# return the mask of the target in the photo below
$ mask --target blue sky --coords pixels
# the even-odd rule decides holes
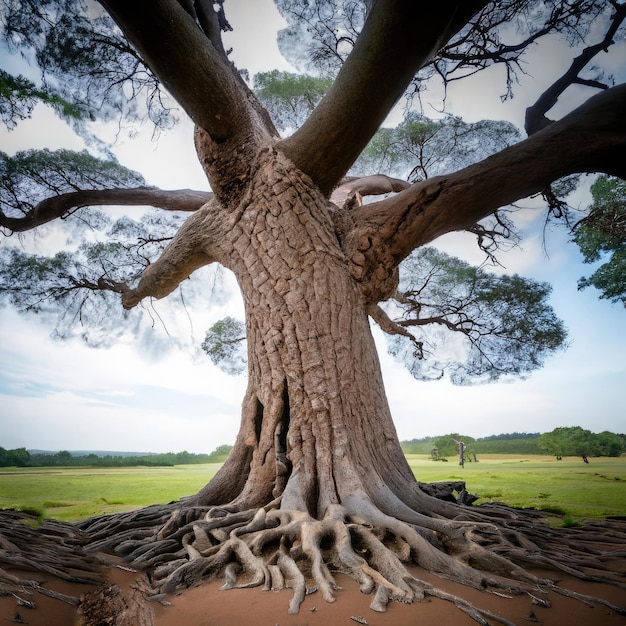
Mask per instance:
[[[51,339],[46,320],[22,316],[9,309],[0,309],[0,446],[7,448],[76,449],[209,452],[222,443],[232,443],[238,430],[240,405],[245,388],[245,377],[227,377],[197,350],[206,328],[225,314],[241,314],[241,303],[237,296],[232,303],[196,308],[192,324],[168,309],[167,303],[156,305],[167,326],[148,324],[140,339],[127,336],[109,349],[91,349],[78,340],[63,342]],[[458,388],[445,381],[418,383],[385,353],[382,339],[380,352],[387,392],[400,439],[458,432],[477,437],[506,432],[544,432],[559,426],[578,425],[593,431],[626,432],[623,385],[626,381],[626,309],[600,300],[592,289],[577,292],[576,280],[591,271],[563,230],[548,231],[544,247],[542,226],[543,216],[536,201],[526,200],[519,203],[530,208],[518,217],[526,235],[519,248],[501,257],[505,269],[553,284],[551,303],[570,331],[570,348],[548,360],[544,369],[521,381]],[[148,181],[165,188],[188,187],[207,188],[191,144],[191,126],[183,123],[176,131],[163,136],[156,145],[149,142],[151,130],[143,127],[137,137],[118,136],[115,151],[121,163],[142,172]],[[241,11],[228,14],[235,31],[230,42],[238,67],[247,67],[252,73],[273,68],[290,69],[277,53],[273,34],[281,22],[268,0],[241,0],[232,4]],[[458,86],[450,92],[447,101],[450,110],[470,120],[504,118],[519,124],[524,110],[558,68],[554,64],[542,63],[513,101],[501,104],[498,96],[503,90],[502,75],[488,74],[471,88]],[[83,147],[50,113],[38,109],[36,117],[10,133],[0,132],[0,147],[8,152],[31,147]],[[470,237],[454,234],[437,242],[442,249],[474,263],[483,259]],[[573,107],[575,94],[560,106]],[[582,194],[578,200],[583,206],[588,198]],[[258,25],[268,23],[265,31]]]

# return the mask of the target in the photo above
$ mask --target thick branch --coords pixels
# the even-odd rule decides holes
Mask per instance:
[[[330,192],[356,159],[385,118],[415,74],[486,2],[478,0],[461,2],[457,0],[443,0],[429,7],[427,15],[420,3],[410,0],[377,0],[373,6],[355,46],[328,93],[302,127],[290,137],[279,144],[279,148],[326,193]]]
[[[212,193],[186,189],[176,190],[163,190],[155,188],[142,187],[131,189],[83,190],[62,194],[48,198],[42,201],[22,217],[9,217],[0,211],[0,226],[9,229],[13,232],[24,232],[49,222],[55,219],[66,217],[78,209],[89,206],[105,205],[126,206],[150,206],[172,211],[196,211],[213,197]]]
[[[330,200],[340,208],[353,208],[356,206],[362,206],[362,197],[373,195],[380,195],[402,191],[410,186],[410,183],[405,180],[396,178],[381,174],[377,174],[368,176],[348,179],[343,181],[333,192]]]
[[[247,104],[244,84],[234,69],[179,3],[175,0],[101,0],[102,4],[115,20],[129,40],[166,88],[190,116],[195,123],[205,130],[216,140],[224,140],[240,133],[250,126],[250,110]]]
[[[207,237],[211,228],[207,225],[215,211],[214,200],[188,218],[156,261],[147,267],[137,287],[122,294],[122,304],[125,309],[130,309],[136,306],[143,298],[152,297],[159,299],[165,297],[174,291],[182,281],[186,280],[194,271],[217,260],[208,252]]]
[[[382,265],[390,272],[413,250],[448,232],[466,229],[501,207],[538,192],[557,179],[577,172],[602,172],[624,178],[626,170],[622,157],[626,148],[626,85],[620,85],[595,96],[569,115],[526,140],[504,150],[478,163],[450,175],[437,177],[417,184],[391,198],[356,209],[351,214],[355,227],[345,240],[348,255],[359,268],[359,280],[366,281]]]
[[[568,87],[574,84],[585,85],[596,88],[606,88],[606,85],[602,85],[595,81],[584,80],[578,76],[582,69],[601,51],[606,51],[613,42],[614,36],[626,17],[626,4],[617,5],[610,25],[602,41],[592,46],[585,48],[579,56],[574,59],[568,70],[545,91],[532,106],[526,110],[525,125],[526,132],[531,135],[552,122],[545,115],[557,102],[559,98]]]

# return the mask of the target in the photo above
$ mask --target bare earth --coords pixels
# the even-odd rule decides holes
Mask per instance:
[[[228,626],[251,625],[276,626],[335,626],[366,623],[372,626],[402,626],[419,624],[423,626],[468,626],[477,624],[450,603],[438,599],[407,605],[391,603],[386,613],[375,613],[368,608],[371,598],[360,593],[355,582],[339,574],[336,579],[343,589],[336,591],[337,602],[328,605],[318,593],[307,596],[298,615],[288,615],[287,610],[291,594],[289,590],[276,593],[258,588],[220,591],[221,582],[215,581],[168,598],[169,607],[150,602],[154,626]],[[470,601],[476,605],[521,626],[535,623],[547,626],[626,626],[626,617],[600,605],[593,607],[551,592],[544,594],[538,591],[536,595],[550,602],[551,608],[534,605],[529,596],[522,596],[509,599],[465,588],[447,581],[443,581],[416,568],[412,568],[413,575]],[[87,622],[80,622],[77,610],[68,604],[36,594],[26,597],[37,604],[36,610],[18,606],[15,597],[0,597],[0,624],[26,623],[32,626],[143,626],[144,622],[99,615]],[[578,592],[601,597],[619,606],[626,607],[626,592],[614,586],[586,583],[567,577],[561,577],[561,585]],[[107,574],[109,581],[119,586],[125,594],[130,594],[140,575],[110,567]],[[69,595],[80,596],[94,591],[94,587],[51,580],[46,587]],[[554,572],[540,572],[545,577],[554,577]],[[29,575],[39,581],[45,580],[45,576]]]

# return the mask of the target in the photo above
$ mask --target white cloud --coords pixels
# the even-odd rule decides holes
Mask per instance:
[[[108,349],[92,349],[77,341],[59,342],[51,340],[44,329],[32,320],[26,320],[8,309],[0,312],[0,370],[2,374],[2,411],[0,418],[1,445],[6,448],[26,446],[47,449],[72,448],[148,450],[152,451],[187,450],[195,452],[209,452],[217,446],[234,440],[239,424],[239,408],[245,387],[245,379],[229,377],[205,359],[195,363],[191,354],[173,348],[166,358],[149,360],[141,356],[132,345],[118,345]]]

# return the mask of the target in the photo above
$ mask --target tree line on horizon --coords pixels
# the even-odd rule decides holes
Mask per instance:
[[[434,459],[441,460],[458,453],[459,441],[464,444],[465,453],[469,458],[478,454],[521,454],[538,455],[547,453],[557,457],[570,456],[578,456],[584,459],[590,457],[620,457],[626,450],[626,435],[606,431],[595,433],[578,426],[572,427],[559,427],[547,433],[510,433],[474,439],[473,437],[456,433],[401,442],[404,454],[430,454]]]
[[[233,445],[224,444],[219,446],[209,454],[197,454],[186,451],[136,455],[123,455],[110,454],[100,455],[93,453],[76,455],[66,450],[55,452],[30,452],[25,448],[19,448],[10,450],[0,447],[0,467],[48,467],[63,466],[78,467],[85,466],[108,467],[129,467],[136,466],[157,467],[213,463],[219,463],[225,461]]]
[[[573,427],[559,427],[547,433],[506,433],[477,438],[456,433],[400,441],[404,454],[431,454],[436,448],[439,461],[458,452],[458,442],[463,442],[467,455],[490,454],[518,454],[539,455],[548,453],[557,457],[570,456],[593,457],[618,457],[626,452],[626,434],[618,434],[606,431],[597,434],[577,426]],[[0,467],[45,467],[64,466],[129,467],[136,466],[157,467],[224,462],[233,445],[223,444],[208,454],[183,452],[137,454],[74,454],[66,450],[54,452],[31,452],[25,448],[7,449],[0,447]]]

